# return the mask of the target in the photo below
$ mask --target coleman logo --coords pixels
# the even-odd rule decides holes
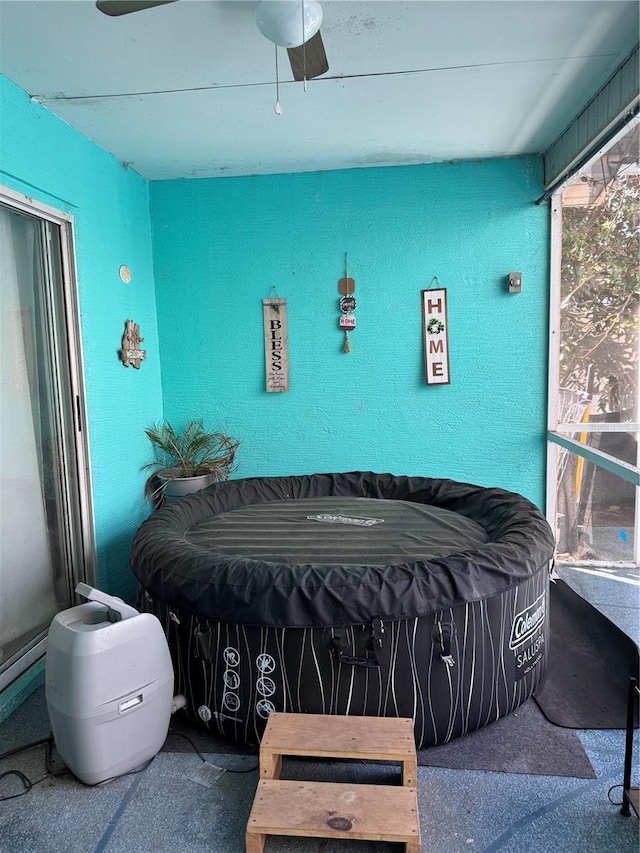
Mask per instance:
[[[515,615],[510,636],[509,647],[512,651],[528,641],[544,624],[546,613],[545,598],[544,593],[529,606]]]
[[[324,522],[345,524],[366,527],[370,527],[383,522],[385,520],[381,519],[358,517],[348,517],[340,515],[324,514],[317,515],[308,515],[306,519]]]

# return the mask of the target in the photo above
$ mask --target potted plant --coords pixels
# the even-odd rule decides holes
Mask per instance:
[[[157,458],[142,468],[153,472],[145,483],[145,496],[158,507],[167,499],[173,499],[200,490],[215,481],[225,480],[237,469],[236,454],[241,441],[221,432],[206,431],[202,420],[190,420],[182,431],[177,430],[165,420],[144,430],[153,446]]]

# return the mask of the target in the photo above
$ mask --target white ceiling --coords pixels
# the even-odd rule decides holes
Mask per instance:
[[[117,18],[99,14],[91,0],[0,0],[0,72],[68,123],[149,179],[163,179],[291,172],[519,155],[544,152],[638,42],[640,3],[611,0],[502,0],[324,1],[322,35],[330,66],[328,74],[304,85],[293,82],[285,50],[279,50],[280,94],[284,115],[275,115],[275,48],[259,33],[254,20],[255,0],[187,0]]]

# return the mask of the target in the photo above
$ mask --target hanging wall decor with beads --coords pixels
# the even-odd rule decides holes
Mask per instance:
[[[354,279],[349,277],[348,272],[348,254],[345,252],[345,277],[340,279],[338,283],[338,289],[341,296],[339,302],[339,306],[341,313],[339,320],[339,328],[345,332],[345,339],[343,349],[343,353],[349,353],[351,349],[349,336],[349,332],[353,331],[356,326],[356,318],[353,314],[356,308],[356,300],[353,294],[355,291],[355,283]]]
[[[266,392],[283,392],[289,390],[289,366],[288,343],[287,308],[286,299],[280,298],[263,299],[263,313],[265,352]]]

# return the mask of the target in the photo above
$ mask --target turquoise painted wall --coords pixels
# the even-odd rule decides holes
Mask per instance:
[[[146,456],[148,441],[142,429],[162,415],[162,396],[152,258],[148,183],[44,108],[30,101],[27,94],[0,76],[0,183],[74,216],[77,270],[83,343],[98,558],[98,583],[103,589],[128,597],[135,589],[128,563],[131,536],[148,511],[143,502],[144,475],[139,469]],[[140,370],[124,368],[117,357],[126,318],[135,320],[140,326],[148,358]],[[128,264],[134,277],[128,286],[119,279],[119,265]]]
[[[8,80],[0,77],[0,182],[74,216],[99,564],[98,584],[125,597],[134,591],[128,565],[129,540],[148,509],[143,505],[141,464],[151,457],[143,429],[164,414],[179,423],[194,415],[243,439],[240,477],[357,468],[446,477],[513,488],[543,504],[546,380],[548,211],[532,204],[541,191],[541,168],[537,158],[261,177],[149,183],[44,109]],[[420,293],[435,277],[448,289],[452,385],[431,388],[424,385]],[[292,390],[286,394],[265,393],[261,299],[274,291],[288,299]],[[357,283],[358,321],[350,355],[342,353],[343,336],[338,329],[337,280],[343,275],[345,250]],[[140,322],[149,358],[140,371],[122,367],[116,356],[126,318]],[[504,286],[507,271],[523,271],[523,294],[509,297]],[[133,269],[133,282],[123,285],[117,272],[123,262]]]
[[[533,203],[542,192],[540,159],[517,159],[288,175],[152,183],[150,189],[165,416],[179,424],[191,417],[203,417],[211,427],[224,428],[243,440],[238,476],[275,475],[359,469],[450,478],[513,489],[544,505],[549,210]],[[448,292],[452,385],[428,388],[424,382],[420,291],[430,286],[434,275]],[[267,394],[264,389],[264,358],[261,299],[275,293],[288,299],[291,387],[289,393]],[[351,335],[352,353],[342,353],[343,335],[338,329],[337,282],[344,273],[345,250],[357,288],[357,330]],[[510,296],[505,289],[507,272],[523,272],[523,293]]]
[[[141,465],[151,457],[143,429],[163,415],[179,423],[194,415],[243,439],[239,477],[360,469],[446,477],[514,489],[543,505],[548,289],[548,210],[532,205],[541,192],[541,165],[537,158],[263,177],[148,183],[28,97],[0,75],[0,184],[73,215],[93,478],[99,587],[127,598],[134,592],[127,559],[132,535],[149,510],[143,505]],[[420,293],[435,277],[448,289],[452,384],[444,388],[424,385]],[[261,299],[275,293],[288,299],[292,390],[286,394],[265,393]],[[350,355],[342,352],[343,336],[338,329],[337,281],[344,273],[344,251],[357,284],[358,320]],[[140,323],[148,358],[140,371],[122,367],[117,355],[126,318]],[[524,272],[523,294],[508,296],[504,276],[513,269]],[[124,286],[117,273],[122,262],[133,270],[133,282]],[[29,677],[16,687],[21,696],[37,682]]]

